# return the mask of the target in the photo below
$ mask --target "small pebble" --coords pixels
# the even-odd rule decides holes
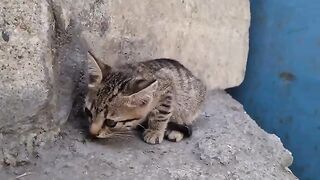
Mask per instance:
[[[10,38],[8,33],[4,31],[2,31],[2,37],[4,41],[8,42]]]

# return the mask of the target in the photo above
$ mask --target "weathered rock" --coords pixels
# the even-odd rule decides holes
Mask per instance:
[[[73,20],[68,26],[66,30],[61,24],[57,29],[57,31],[63,31],[56,33],[55,42],[55,48],[53,68],[53,84],[52,91],[53,95],[52,100],[53,112],[53,119],[59,122],[59,124],[64,124],[70,116],[75,115],[71,113],[73,107],[76,113],[80,112],[83,108],[82,107],[84,104],[84,96],[86,95],[87,89],[88,78],[87,74],[87,60],[88,48],[85,40],[81,36],[81,27],[78,21]],[[55,13],[55,14],[56,19],[58,19]]]
[[[80,134],[77,125],[68,124],[60,140],[52,144],[48,144],[39,150],[39,157],[35,165],[9,170],[0,169],[0,179],[8,179],[27,172],[32,172],[26,178],[34,180],[53,179],[115,179],[119,180],[134,179],[191,179],[238,180],[257,179],[292,180],[297,179],[288,168],[292,162],[292,156],[283,146],[279,139],[274,136],[263,131],[244,111],[241,105],[223,92],[211,92],[205,107],[205,111],[195,125],[192,137],[177,143],[166,141],[159,145],[148,145],[136,136],[129,138],[124,137],[107,140],[91,141]]]
[[[16,164],[15,159],[23,163],[28,162],[36,139],[45,139],[46,135],[38,136],[45,132],[50,134],[53,129],[57,132],[61,124],[65,123],[70,113],[74,100],[78,95],[82,95],[86,79],[84,71],[87,45],[81,38],[81,29],[84,29],[84,36],[97,56],[105,60],[110,64],[144,60],[153,58],[168,57],[179,59],[196,74],[203,78],[211,88],[224,88],[237,85],[242,81],[247,51],[247,36],[249,21],[249,1],[204,1],[200,2],[191,0],[173,1],[156,1],[152,2],[139,0],[129,1],[112,1],[100,0],[96,1],[60,0],[36,1],[16,1],[3,0],[0,5],[0,11],[2,15],[0,21],[0,65],[1,69],[0,84],[0,133],[2,133],[0,140],[3,150],[2,158],[8,164]],[[82,26],[76,23],[70,26],[70,18],[78,20]]]
[[[0,131],[1,157],[0,162],[10,165],[19,165],[28,163],[34,152],[34,147],[38,144],[40,140],[49,140],[51,136],[57,132],[61,124],[65,123],[69,116],[74,100],[79,93],[74,92],[80,89],[86,86],[78,82],[85,81],[83,70],[85,66],[87,51],[85,43],[83,43],[80,37],[80,28],[71,23],[67,30],[64,25],[59,25],[58,18],[53,13],[53,6],[46,1],[5,1],[1,2],[0,13],[2,14],[0,31],[2,32],[2,38],[0,41],[0,65],[1,69],[0,82]]]
[[[62,13],[65,20],[65,24],[68,24],[69,19],[72,14],[78,14],[82,22],[86,27],[84,32],[85,36],[96,55],[110,64],[134,61],[140,61],[153,58],[166,57],[178,59],[180,61],[197,75],[207,82],[208,88],[219,88],[223,89],[236,86],[240,84],[244,77],[246,63],[248,50],[248,32],[250,20],[249,0],[206,0],[202,1],[186,0],[147,1],[143,0],[119,1],[113,1],[101,0],[97,1],[59,0],[54,0],[55,3],[62,7]]]
[[[1,68],[0,83],[0,126],[1,132],[10,132],[19,128],[24,129],[24,126],[36,126],[32,117],[37,116],[40,110],[47,105],[50,88],[48,82],[48,70],[46,65],[51,63],[52,60],[48,34],[49,26],[49,16],[45,3],[38,1],[30,1],[30,3],[24,3],[16,1],[1,1],[0,6],[1,19],[0,22],[0,30],[4,36],[0,40],[0,64]]]
[[[24,146],[32,136],[28,131],[32,130],[39,131],[45,129],[52,124],[50,113],[44,111],[48,105],[50,97],[50,78],[48,75],[50,70],[46,66],[52,62],[51,51],[48,34],[50,27],[50,17],[47,10],[47,5],[45,1],[9,1],[5,0],[0,2],[0,30],[2,34],[2,38],[0,38],[0,99],[0,134],[3,134],[0,139],[2,159],[6,164],[18,164],[15,160],[17,157],[22,164],[28,161],[28,156],[25,148],[30,149]],[[27,140],[24,143],[21,139]]]

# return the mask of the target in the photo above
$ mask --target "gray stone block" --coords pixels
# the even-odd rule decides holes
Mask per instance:
[[[149,145],[137,136],[130,137],[126,136],[108,139],[96,140],[84,139],[83,134],[79,133],[78,124],[68,124],[57,142],[44,145],[39,151],[39,157],[35,165],[8,170],[0,169],[0,179],[7,179],[29,172],[28,179],[36,180],[49,179],[68,179],[72,180],[85,179],[116,179],[121,180],[134,179],[152,179],[156,180],[169,179],[190,179],[237,180],[259,179],[278,180],[293,180],[297,179],[288,168],[292,162],[292,155],[283,146],[279,138],[265,132],[245,113],[241,105],[224,92],[218,91],[210,93],[203,113],[194,127],[192,136],[177,143],[166,141],[158,145]]]
[[[248,33],[250,20],[249,0],[205,0],[201,1],[185,0],[147,1],[141,0],[119,1],[109,1],[103,0],[97,1],[55,0],[55,3],[61,5],[65,24],[67,24],[71,15],[78,15],[84,26],[84,35],[96,55],[110,64],[145,60],[162,57],[174,58],[180,61],[198,76],[204,80],[210,89],[218,88],[222,89],[237,86],[243,81],[245,70],[248,51]]]
[[[28,128],[23,126],[35,126],[37,121],[47,121],[45,119],[39,119],[35,121],[33,117],[37,116],[43,108],[47,106],[50,93],[50,85],[47,66],[51,61],[51,49],[50,49],[48,33],[50,26],[45,3],[35,1],[31,1],[27,3],[21,3],[17,1],[3,1],[0,3],[1,23],[0,30],[2,34],[7,34],[0,39],[0,65],[1,69],[0,74],[0,126],[1,132],[9,132],[18,130],[23,131]]]
[[[66,122],[71,112],[74,101],[79,95],[83,94],[86,87],[84,73],[87,56],[87,49],[86,44],[80,36],[81,28],[76,22],[67,27],[63,25],[60,21],[54,6],[46,1],[25,1],[21,2],[13,1],[5,1],[1,3],[0,12],[4,16],[1,16],[1,28],[2,38],[0,41],[0,65],[1,69],[0,82],[0,135],[2,161],[6,164],[13,165],[18,165],[28,163],[34,151],[34,146],[37,146],[37,140],[42,139],[50,139],[52,133],[59,131],[60,126]]]

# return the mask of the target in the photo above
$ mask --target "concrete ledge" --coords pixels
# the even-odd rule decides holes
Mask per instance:
[[[95,141],[90,141],[84,138],[74,124],[68,124],[59,140],[54,143],[42,146],[39,152],[39,157],[34,165],[9,169],[0,169],[0,179],[7,179],[29,171],[28,179],[38,180],[51,178],[60,179],[139,179],[213,179],[217,180],[242,179],[273,179],[290,180],[297,179],[288,168],[292,162],[292,156],[283,146],[280,140],[274,135],[268,134],[261,129],[257,125],[243,110],[242,106],[228,95],[221,91],[211,92],[204,112],[194,129],[194,134],[190,139],[186,139],[179,143],[174,143],[166,141],[159,145],[148,145],[137,137]]]

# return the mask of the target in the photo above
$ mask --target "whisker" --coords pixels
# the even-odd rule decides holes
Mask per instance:
[[[113,134],[132,134],[132,131],[116,131],[118,132],[113,132]]]
[[[114,132],[114,134],[131,134],[132,132],[133,131],[130,131],[126,132]]]
[[[126,135],[113,135],[113,137],[132,137],[134,136]]]
[[[132,138],[134,136],[128,135],[113,135],[113,137],[124,138]]]
[[[128,134],[124,133],[115,133],[112,135],[120,135],[129,136],[133,136],[133,134],[130,134],[126,133]]]
[[[139,124],[137,124],[137,125],[145,130],[146,129],[143,125]]]

